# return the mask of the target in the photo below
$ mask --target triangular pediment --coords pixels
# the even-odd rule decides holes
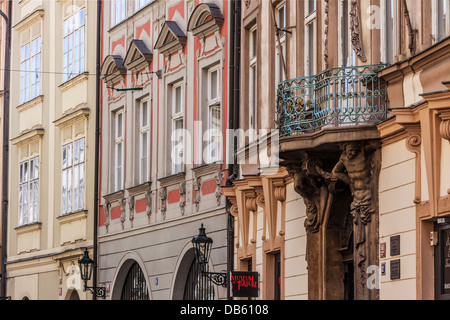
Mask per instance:
[[[154,48],[161,53],[165,54],[169,54],[177,51],[183,48],[186,43],[187,39],[186,35],[181,29],[176,22],[172,21],[166,21],[163,26],[157,40]]]
[[[108,55],[104,60],[101,70],[101,76],[104,81],[109,84],[112,84],[123,79],[125,77],[127,70],[123,63],[122,57],[117,55]]]
[[[187,30],[193,33],[194,36],[199,36],[204,37],[220,29],[223,24],[224,18],[220,9],[216,4],[212,3],[202,3],[197,5],[192,13],[188,23],[188,27]]]
[[[149,48],[145,44],[142,40],[132,40],[130,44],[129,48],[124,61],[124,65],[129,71],[136,72],[141,70],[150,64],[152,60],[153,55]]]

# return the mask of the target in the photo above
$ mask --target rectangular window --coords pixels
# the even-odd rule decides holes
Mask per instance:
[[[221,145],[222,147],[221,138],[222,137],[221,130],[221,95],[220,86],[219,67],[216,66],[208,70],[207,82],[208,80],[208,121],[207,136],[208,140],[207,151],[207,159],[205,159],[207,163],[213,163],[219,161],[221,158]]]
[[[142,8],[151,2],[151,0],[136,0],[136,10],[138,10]]]
[[[38,221],[39,201],[39,157],[35,157],[20,163],[19,168],[19,225],[24,225],[36,222]]]
[[[115,119],[114,148],[114,182],[115,182],[114,186],[114,190],[118,191],[123,189],[124,167],[124,114],[123,110],[122,110],[115,113]]]
[[[140,102],[139,115],[139,142],[140,146],[139,153],[139,177],[140,183],[148,182],[149,176],[148,178],[149,159],[149,139],[150,135],[149,118],[149,111],[148,100],[144,100]]]
[[[82,9],[64,20],[63,33],[64,31],[63,46],[63,80],[66,81],[79,74],[85,72],[85,9]]]
[[[112,3],[112,24],[113,26],[124,20],[126,16],[126,5],[127,1],[125,0],[113,0]]]
[[[172,163],[172,174],[174,174],[182,172],[183,164],[184,149],[183,132],[184,124],[183,99],[183,84],[182,82],[172,85],[172,151],[171,155]]]
[[[286,53],[285,45],[286,39],[285,32],[283,31],[286,27],[286,7],[285,2],[276,8],[276,12],[275,16],[278,30],[277,32],[276,47],[276,55],[275,74],[276,88],[279,82],[285,81],[285,75],[284,64]]]
[[[21,81],[20,94],[20,103],[24,103],[36,97],[40,94],[40,76],[41,64],[41,36],[25,44],[21,48],[21,53],[20,57],[21,61],[21,73],[20,77]]]
[[[437,4],[434,5],[436,6],[435,13],[435,25],[437,36],[436,34],[435,41],[440,41],[446,37],[450,34],[449,29],[450,27],[448,11],[450,3],[450,1],[448,0],[437,0]]]
[[[315,43],[316,35],[316,19],[317,15],[316,10],[316,0],[309,0],[305,2],[305,10],[306,14],[305,19],[305,55],[305,71],[306,75],[310,76],[316,74],[316,47]]]
[[[85,137],[63,146],[62,153],[62,214],[65,214],[78,211],[84,209],[85,171]]]
[[[257,118],[257,32],[256,25],[250,29],[249,36],[249,42],[250,46],[249,51],[249,106],[249,130],[250,128],[249,136],[251,142],[256,138]]]

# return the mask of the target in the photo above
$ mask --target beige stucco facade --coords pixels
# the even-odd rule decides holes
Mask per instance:
[[[8,295],[15,300],[25,299],[42,300],[90,299],[90,294],[83,291],[83,285],[80,280],[78,261],[86,247],[92,250],[94,225],[95,137],[96,96],[95,87],[96,63],[95,59],[97,18],[95,1],[27,1],[14,2],[12,26],[11,70],[22,70],[11,73],[9,186],[7,288]],[[72,57],[64,62],[65,39],[72,29],[78,29],[79,43],[84,43],[84,47],[76,46],[79,69],[65,69],[64,65],[73,63]],[[78,164],[78,168],[63,165],[68,158]],[[68,169],[73,179],[69,183],[64,178]],[[79,159],[72,151],[76,147],[83,155]],[[69,199],[71,205],[62,205],[62,198]],[[63,157],[63,149],[68,155]],[[30,78],[24,77],[28,73]]]

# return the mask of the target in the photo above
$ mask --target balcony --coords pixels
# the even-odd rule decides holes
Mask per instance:
[[[386,119],[387,113],[387,85],[377,76],[377,72],[385,67],[384,65],[371,65],[369,66],[362,66],[335,68],[328,69],[316,75],[287,80],[279,84],[277,92],[277,122],[280,138],[317,132],[323,129],[345,127],[375,125]]]

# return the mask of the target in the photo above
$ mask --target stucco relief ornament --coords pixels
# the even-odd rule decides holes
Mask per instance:
[[[149,222],[152,212],[152,192],[151,190],[147,190],[145,193],[145,195],[147,206],[146,213],[148,217]]]
[[[105,202],[104,209],[106,221],[105,223],[106,231],[107,232],[109,231],[110,219],[110,217],[111,203],[107,202],[106,204]]]
[[[358,0],[351,0],[351,9],[350,14],[351,22],[350,20],[351,37],[352,47],[355,52],[362,62],[366,62],[367,60],[364,51],[361,38],[360,23],[359,19],[360,5]]]
[[[247,9],[250,7],[251,1],[252,0],[245,0],[245,4]]]
[[[126,202],[127,202],[126,198],[123,198],[119,200],[120,207],[121,213],[120,219],[121,223],[122,229],[124,229],[124,223],[126,219]]]
[[[167,209],[167,189],[168,188],[164,187],[160,189],[160,193],[161,207],[161,211],[163,219],[165,219],[165,217]]]
[[[329,0],[325,0],[325,32],[324,49],[324,53],[325,69],[328,69],[329,65],[328,58],[328,39],[329,19]]]
[[[130,213],[129,214],[129,218],[131,226],[132,228],[133,226],[134,215],[135,201],[135,196],[131,196],[129,199],[129,209]]]
[[[185,211],[186,199],[186,181],[182,181],[179,185],[180,199],[179,203],[181,214],[182,215],[184,215]]]
[[[196,196],[194,200],[195,206],[196,206],[196,210],[199,211],[199,208],[201,200],[201,178],[199,177],[194,179],[194,188],[196,192]]]
[[[217,205],[220,206],[222,197],[222,192],[221,185],[224,175],[224,173],[220,170],[219,170],[216,175],[216,182],[217,186],[215,192],[216,199],[217,201]]]

